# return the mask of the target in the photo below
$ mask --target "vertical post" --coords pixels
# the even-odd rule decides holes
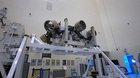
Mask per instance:
[[[35,41],[35,34],[32,34],[31,43],[34,43]]]
[[[67,46],[68,36],[68,19],[66,18],[64,19],[65,25],[65,43],[64,41],[65,45],[66,46]]]
[[[98,71],[99,73],[99,77],[102,77],[103,76],[101,66],[102,68],[100,58],[99,59],[99,54],[96,54],[97,64]]]
[[[76,64],[77,68],[76,69],[78,73],[77,74],[79,77],[80,75],[80,58],[76,58]]]

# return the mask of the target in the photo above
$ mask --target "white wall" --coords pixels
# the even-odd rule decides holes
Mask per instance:
[[[140,14],[140,8],[139,10],[140,4],[140,0],[96,0],[98,5],[98,9],[100,10],[100,14],[104,31],[106,35],[107,40],[107,44],[109,48],[113,53],[114,56],[112,57],[122,60],[123,50],[124,49],[126,48],[132,55],[133,53],[136,58],[137,56],[138,51],[140,54],[140,33],[139,35],[140,29]],[[119,49],[119,51],[116,51],[116,49]]]
[[[74,25],[77,21],[81,20],[81,19],[85,21],[87,25],[87,29],[88,29],[93,25],[94,25],[96,30],[97,30],[98,34],[97,39],[99,45],[105,49],[107,49],[104,37],[103,29],[102,28],[100,19],[98,11],[96,5],[96,1],[94,0],[0,0],[0,4],[6,7],[8,7],[8,17],[10,20],[18,22],[23,24],[25,27],[27,34],[31,34],[34,33],[39,37],[43,34],[45,33],[45,29],[43,27],[44,21],[50,19],[54,19],[58,21],[62,21],[63,23],[64,18],[68,18],[69,19],[69,23],[70,25]],[[47,7],[47,2],[51,3],[52,5],[52,10],[48,10]],[[29,15],[30,12],[33,15]]]

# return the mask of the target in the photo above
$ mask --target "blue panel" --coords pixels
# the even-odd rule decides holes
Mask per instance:
[[[124,63],[127,69],[128,73],[132,73],[132,71],[128,60],[126,54],[124,57]]]
[[[130,55],[126,55],[123,57],[126,68],[129,74],[134,74],[135,72],[134,68],[135,60],[134,60],[132,55],[128,54]]]

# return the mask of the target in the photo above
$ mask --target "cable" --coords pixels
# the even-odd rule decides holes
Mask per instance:
[[[104,0],[103,1],[103,3],[104,9],[106,13],[105,13],[107,17],[109,26],[111,33],[113,41],[114,41],[115,47],[117,50],[117,45],[113,32],[110,21],[109,16],[107,12],[107,7],[106,9]]]

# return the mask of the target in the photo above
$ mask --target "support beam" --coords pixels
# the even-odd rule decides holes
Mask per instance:
[[[20,58],[26,43],[27,38],[26,35],[23,39],[21,44],[19,48],[16,56],[13,62],[10,70],[8,74],[7,78],[13,78],[13,76],[15,72]],[[19,68],[18,70],[20,70]]]

